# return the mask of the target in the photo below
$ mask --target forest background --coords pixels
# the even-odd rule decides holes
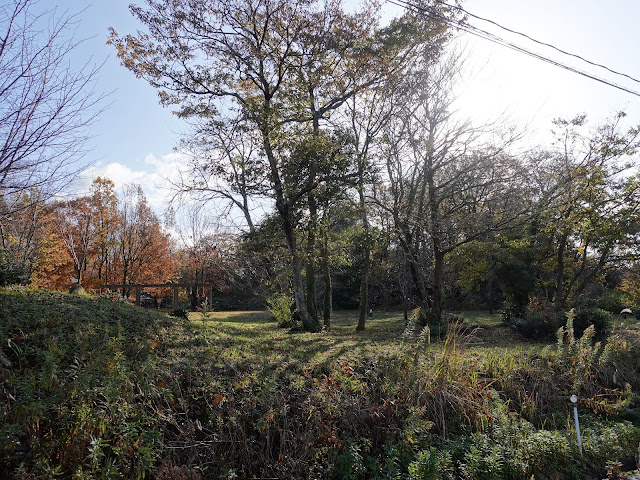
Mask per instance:
[[[174,205],[188,205],[178,218],[169,214],[162,222],[150,208],[140,187],[133,185],[118,194],[109,179],[95,178],[89,195],[64,200],[53,194],[60,176],[57,167],[38,182],[33,172],[45,163],[5,157],[7,177],[23,178],[15,186],[4,179],[2,229],[3,282],[66,290],[74,281],[90,289],[106,283],[207,282],[218,286],[218,308],[241,308],[291,299],[306,331],[330,325],[331,308],[359,308],[361,330],[368,310],[421,307],[437,323],[444,309],[505,307],[521,316],[530,304],[557,312],[596,299],[611,310],[639,304],[637,278],[638,176],[635,158],[639,134],[621,112],[591,128],[584,115],[554,121],[552,141],[523,149],[528,131],[501,118],[478,125],[455,115],[455,86],[464,71],[464,54],[450,47],[454,33],[467,20],[464,11],[438,3],[418,7],[382,26],[375,4],[354,12],[330,3],[303,13],[297,6],[275,2],[263,11],[243,2],[220,6],[210,17],[183,4],[164,9],[160,3],[131,9],[148,33],[121,36],[112,29],[110,40],[124,65],[159,90],[161,103],[173,107],[192,132],[183,138],[182,151],[189,153],[188,167],[173,183]],[[85,69],[76,93],[99,103],[86,88],[98,72]],[[228,216],[241,217],[246,227],[229,232],[215,228]],[[64,137],[86,142],[80,130],[92,123],[93,113]],[[75,157],[57,154],[50,157],[67,168]],[[74,44],[62,42],[56,50],[62,60]],[[56,32],[69,33],[66,16]],[[214,204],[217,216],[200,208]],[[216,30],[217,22],[232,30]]]

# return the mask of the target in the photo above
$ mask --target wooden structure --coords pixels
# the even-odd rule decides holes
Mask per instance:
[[[110,284],[100,285],[99,289],[105,288],[110,290],[117,289],[135,289],[135,305],[140,306],[141,295],[144,288],[172,288],[172,305],[174,309],[179,307],[179,288],[186,288],[191,297],[194,295],[194,289],[201,287],[207,287],[207,300],[209,308],[213,308],[213,286],[210,284],[202,284],[198,283],[188,284],[164,283],[166,284]]]

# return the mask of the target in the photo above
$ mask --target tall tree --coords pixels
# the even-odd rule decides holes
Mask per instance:
[[[189,205],[181,210],[180,221],[174,223],[173,227],[178,235],[180,246],[177,253],[180,260],[180,267],[179,272],[181,283],[205,283],[214,285],[217,289],[222,290],[227,289],[226,280],[231,268],[232,251],[234,246],[234,239],[232,235],[221,233],[206,211],[200,205]]]
[[[168,234],[163,232],[159,220],[149,207],[140,185],[129,185],[122,196],[119,206],[119,224],[117,234],[117,255],[114,263],[120,283],[127,285],[131,285],[139,283],[163,283],[169,280],[175,273],[175,261],[171,253],[171,244]],[[123,287],[123,296],[129,296],[130,287]]]
[[[640,229],[640,185],[637,167],[632,168],[632,160],[640,147],[640,127],[622,131],[620,124],[625,115],[621,113],[591,132],[586,131],[586,117],[582,114],[570,120],[558,120],[554,122],[556,137],[554,146],[546,151],[538,166],[539,175],[546,179],[546,188],[557,192],[552,202],[547,205],[538,219],[541,225],[537,235],[547,239],[546,243],[552,251],[553,278],[551,291],[555,308],[560,310],[575,303],[586,287],[608,266],[625,260],[636,242]]]
[[[93,273],[102,284],[113,283],[114,278],[113,265],[116,251],[118,218],[118,200],[115,190],[114,182],[106,178],[97,177],[92,183],[91,205],[94,212],[93,217],[95,236],[94,242],[96,253],[93,266]]]
[[[268,191],[280,220],[291,258],[294,299],[305,329],[314,331],[320,327],[314,312],[308,312],[302,253],[296,233],[301,202],[307,201],[311,220],[310,229],[314,227],[314,191],[321,183],[340,179],[319,169],[322,157],[312,152],[304,158],[305,176],[291,175],[300,140],[318,136],[328,116],[343,106],[345,101],[360,90],[381,80],[388,72],[389,61],[410,43],[431,41],[436,50],[443,36],[444,27],[421,16],[407,16],[404,22],[376,34],[375,12],[370,10],[348,14],[335,2],[268,0],[239,0],[194,2],[165,0],[148,0],[148,8],[132,7],[133,14],[148,27],[149,33],[120,37],[113,31],[111,37],[125,66],[160,90],[162,104],[179,106],[179,114],[184,117],[207,116],[223,125],[240,117],[259,140],[261,162],[268,181]],[[313,235],[306,242],[313,244]]]
[[[28,283],[38,260],[38,252],[45,234],[48,217],[46,205],[38,189],[34,189],[30,191],[0,197],[0,271],[1,283]]]
[[[211,122],[207,117],[191,119],[193,133],[182,142],[183,148],[189,152],[188,170],[178,172],[178,178],[170,180],[174,191],[172,202],[182,203],[183,200],[197,201],[201,204],[225,202],[218,217],[231,220],[236,228],[254,230],[255,222],[253,211],[268,195],[266,172],[260,158],[260,139],[242,118],[235,119],[229,118],[227,122]],[[237,222],[233,213],[234,209],[240,210],[244,224]]]
[[[90,197],[80,197],[72,200],[56,202],[51,206],[54,216],[57,233],[73,263],[74,276],[78,286],[83,286],[84,276],[91,259],[95,254],[96,228],[95,219]]]
[[[391,76],[382,84],[359,92],[351,98],[347,104],[346,122],[354,144],[354,157],[356,165],[357,177],[355,181],[356,200],[362,229],[362,238],[360,244],[363,255],[360,274],[360,292],[359,315],[356,331],[361,331],[365,329],[367,315],[369,308],[369,295],[372,245],[373,241],[370,223],[369,206],[367,194],[375,182],[377,173],[374,166],[382,156],[383,134],[393,116],[396,97],[390,94],[397,79],[396,76]],[[406,56],[408,61],[421,53],[419,49]],[[403,70],[398,67],[398,75]]]
[[[73,263],[74,267],[74,277],[79,285],[84,286],[84,280],[87,273],[92,277],[91,281],[106,283],[110,281],[112,265],[115,253],[116,239],[119,223],[117,208],[118,199],[114,191],[114,183],[110,180],[97,177],[92,183],[92,192],[90,196],[78,197],[70,200],[54,202],[50,207],[55,220],[54,229]]]
[[[393,218],[398,240],[405,253],[416,289],[423,307],[429,310],[434,320],[441,321],[445,257],[455,249],[471,241],[492,234],[517,222],[524,212],[513,206],[527,205],[522,199],[527,197],[526,185],[517,180],[521,171],[507,149],[514,139],[511,131],[501,132],[484,127],[475,127],[468,122],[457,121],[452,114],[453,86],[460,67],[459,58],[454,55],[447,60],[434,65],[419,59],[409,68],[394,93],[404,98],[400,112],[387,130],[386,137],[388,142],[386,167],[387,181],[381,204]]]

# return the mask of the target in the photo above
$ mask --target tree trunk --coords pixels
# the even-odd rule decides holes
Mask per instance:
[[[359,317],[356,331],[365,331],[366,319],[369,307],[369,294],[370,267],[371,247],[370,230],[364,194],[363,187],[363,175],[361,170],[360,175],[360,186],[358,190],[359,196],[359,205],[361,213],[363,226],[364,240],[363,244],[364,248],[364,259],[362,264],[360,290]]]
[[[323,240],[322,255],[322,268],[324,285],[323,308],[323,317],[324,325],[327,329],[331,327],[332,299],[332,287],[331,274],[329,264],[329,259],[328,240],[326,232],[325,232]]]
[[[406,238],[403,231],[398,231],[398,238],[403,251],[405,254],[411,276],[413,283],[417,289],[419,299],[421,307],[427,310],[431,310],[431,304],[427,290],[425,280],[422,274],[422,269],[415,257],[414,253],[410,245],[411,241],[411,238]],[[397,217],[393,219],[398,223],[399,221]]]
[[[434,273],[433,296],[432,300],[431,311],[433,318],[436,323],[440,323],[442,319],[442,295],[443,283],[444,261],[445,253],[437,250],[434,253]]]
[[[292,273],[292,285],[296,309],[300,316],[303,326],[306,331],[320,331],[320,325],[310,316],[306,306],[305,291],[305,287],[302,275],[302,267],[297,248],[295,233],[292,220],[291,207],[285,199],[284,191],[279,173],[278,166],[269,138],[270,132],[266,125],[262,125],[261,128],[263,135],[263,146],[270,165],[271,175],[271,180],[273,183],[276,196],[276,208],[281,219],[282,225],[291,259]],[[265,99],[265,111],[270,111],[269,99]]]
[[[368,240],[366,240],[367,245],[365,246],[364,259],[362,267],[360,289],[359,319],[356,331],[365,331],[366,317],[368,313],[369,298],[368,294],[369,286],[370,254],[370,248],[368,245]]]
[[[560,237],[558,241],[557,262],[556,278],[555,285],[556,289],[555,293],[554,310],[559,311],[565,308],[566,297],[564,293],[564,252],[565,252],[568,235],[565,231]]]
[[[80,266],[79,265],[76,269],[77,277],[77,285],[82,286],[82,274],[83,268]]]
[[[441,216],[439,203],[436,194],[433,165],[433,160],[429,154],[426,159],[424,168],[428,199],[428,208],[430,223],[430,230],[434,259],[433,282],[433,297],[431,307],[432,320],[438,324],[442,321],[442,296],[443,282],[444,260],[445,253],[442,247]]]
[[[306,259],[305,273],[306,303],[307,310],[315,323],[319,323],[317,312],[316,281],[316,272],[315,251],[317,224],[318,224],[317,215],[317,205],[315,197],[313,193],[309,193],[308,198],[310,219],[309,217],[309,223],[307,240]]]
[[[577,287],[573,288],[578,278],[577,274],[573,279],[569,286],[566,290],[564,304],[566,306],[575,303],[577,298],[597,274],[601,272],[609,257],[610,248],[608,247],[602,251],[597,265],[593,267],[591,271],[584,277]]]
[[[283,228],[291,258],[292,274],[292,284],[296,309],[300,316],[303,326],[306,331],[319,331],[320,327],[318,321],[311,316],[307,310],[305,294],[305,285],[303,281],[302,270],[302,266],[297,249],[295,234],[291,220],[287,210],[281,213]]]

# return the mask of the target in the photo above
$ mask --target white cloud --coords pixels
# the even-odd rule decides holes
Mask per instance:
[[[117,162],[113,162],[106,164],[98,164],[87,169],[80,174],[71,185],[69,194],[84,195],[89,193],[92,181],[98,176],[112,180],[116,184],[116,192],[122,192],[125,186],[131,184],[137,184],[141,186],[151,208],[160,216],[165,210],[172,195],[171,182],[177,180],[180,172],[185,170],[186,166],[187,154],[180,152],[174,152],[159,156],[149,153],[143,161],[137,165],[127,165]]]
[[[121,195],[126,185],[137,184],[141,186],[151,208],[161,219],[164,215],[175,192],[171,182],[180,184],[181,175],[188,178],[188,152],[172,152],[162,155],[147,154],[142,161],[126,165],[118,162],[99,163],[83,171],[74,181],[66,193],[71,196],[86,195],[90,194],[92,181],[98,176],[112,180],[115,184],[117,193]],[[193,205],[205,207],[206,214],[218,230],[235,231],[245,228],[245,220],[241,213],[230,207],[228,202],[220,200],[212,200],[205,205],[187,197],[183,197],[180,204],[175,206],[175,213],[178,221],[187,221],[183,217]],[[263,201],[258,201],[253,204],[255,220],[263,215],[264,211],[268,209]]]

